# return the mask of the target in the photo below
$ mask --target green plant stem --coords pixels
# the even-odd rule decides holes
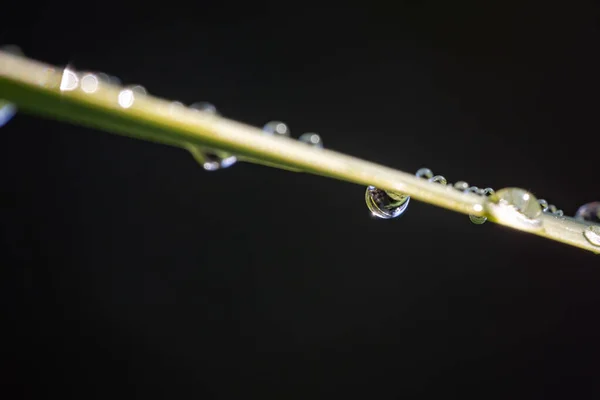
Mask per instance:
[[[126,108],[119,105],[118,98],[123,88],[104,83],[91,93],[84,91],[81,85],[76,85],[70,90],[61,89],[61,84],[64,80],[64,69],[58,68],[0,51],[0,97],[15,103],[22,111],[99,129],[118,134],[178,147],[185,149],[191,145],[225,151],[236,154],[240,160],[296,171],[300,171],[366,186],[371,185],[392,192],[405,193],[418,200],[465,214],[485,216],[491,221],[521,230],[529,231],[496,211],[498,207],[486,198],[470,193],[463,193],[452,188],[418,178],[413,175],[326,149],[312,147],[289,138],[266,135],[258,128],[214,115],[175,106],[173,102],[146,95],[137,95],[131,106]],[[543,230],[532,232],[540,236],[599,253],[600,248],[592,245],[580,234],[589,224],[543,214]]]

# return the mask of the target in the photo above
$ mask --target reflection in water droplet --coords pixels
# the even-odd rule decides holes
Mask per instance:
[[[585,229],[583,233],[585,238],[592,244],[596,246],[600,246],[600,226],[595,225],[593,226],[589,226]]]
[[[197,102],[190,105],[190,109],[194,110],[216,115],[220,115],[216,107],[212,104],[208,102]]]
[[[7,102],[3,100],[0,100],[0,127],[4,126],[7,123],[13,118],[17,111],[17,107],[13,104]]]
[[[271,121],[264,125],[263,130],[265,133],[277,135],[285,136],[289,137],[291,134],[291,132],[288,126],[284,123],[280,121]]]
[[[579,208],[576,213],[574,218],[587,221],[591,222],[600,223],[600,201],[591,202],[584,205]]]
[[[420,168],[415,174],[416,177],[420,178],[431,179],[433,176],[433,172],[428,168]]]
[[[384,219],[389,219],[399,217],[406,209],[410,200],[409,196],[401,194],[390,193],[372,186],[368,186],[365,193],[365,199],[367,206],[374,216]]]
[[[300,136],[298,140],[316,147],[323,147],[323,142],[319,134],[308,132],[310,133],[305,133]]]
[[[535,196],[526,190],[519,188],[505,188],[496,192],[495,195],[500,204],[509,206],[515,209],[522,216],[530,220],[536,220],[542,215],[542,208]]]

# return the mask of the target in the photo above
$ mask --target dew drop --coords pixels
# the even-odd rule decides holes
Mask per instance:
[[[91,94],[97,91],[99,86],[100,80],[97,75],[90,73],[86,73],[88,74],[83,75],[81,79],[81,89],[86,93]]]
[[[265,132],[269,134],[276,135],[287,136],[287,137],[291,136],[291,132],[288,126],[284,123],[280,121],[271,121],[264,125],[263,130]]]
[[[3,100],[0,100],[0,127],[2,127],[8,123],[14,116],[17,112],[17,108],[14,104],[7,102]]]
[[[468,190],[469,186],[469,185],[467,182],[463,181],[459,181],[454,184],[454,188],[460,191],[463,191]]]
[[[298,140],[300,141],[316,147],[322,148],[323,146],[323,142],[320,136],[316,133],[309,132],[301,135]]]
[[[598,223],[600,223],[600,201],[591,202],[584,205],[579,208],[575,214],[575,218],[581,220]]]
[[[194,157],[203,167],[206,171],[214,171],[227,168],[231,166],[237,162],[237,158],[235,155],[222,151],[215,151],[191,145],[188,149]],[[206,102],[195,102],[188,107],[193,111],[197,111],[216,116],[221,116],[217,109],[212,103]],[[184,105],[180,102],[181,106],[180,110],[183,110]]]
[[[495,192],[492,188],[486,187],[488,188],[483,189],[483,195],[487,197],[491,196],[495,194]]]
[[[421,168],[415,173],[416,177],[420,178],[431,179],[433,176],[433,172],[428,168]]]
[[[495,197],[500,204],[511,207],[528,220],[536,222],[542,213],[542,208],[535,196],[526,190],[519,188],[505,188],[495,192]]]
[[[584,236],[592,245],[596,246],[600,246],[600,226],[594,225],[593,226],[589,226],[584,230],[583,234]]]
[[[428,179],[429,181],[434,183],[438,183],[442,185],[447,185],[447,181],[445,177],[440,175],[436,175]]]
[[[79,78],[75,70],[68,66],[64,68],[60,84],[60,91],[72,91],[78,88],[79,82]]]
[[[469,216],[470,221],[474,224],[480,225],[486,222],[487,221],[487,217],[484,216],[470,215]]]
[[[189,145],[188,149],[197,162],[201,164],[204,169],[208,171],[214,171],[227,168],[238,162],[236,156],[226,153],[226,152],[206,150],[197,146]]]
[[[372,186],[368,186],[365,193],[365,199],[367,206],[373,215],[379,218],[386,219],[391,219],[400,216],[407,208],[411,197],[403,194],[390,193]]]
[[[203,112],[210,114],[216,115],[220,115],[220,114],[217,109],[212,103],[206,102],[196,102],[190,105],[190,109]]]
[[[539,199],[538,202],[539,203],[541,207],[543,212],[547,212],[549,210],[549,206],[548,202],[544,199]]]

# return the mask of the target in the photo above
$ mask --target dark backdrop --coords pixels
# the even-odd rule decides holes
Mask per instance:
[[[481,398],[591,398],[598,389],[600,258],[590,253],[492,224],[472,225],[466,216],[414,201],[399,220],[373,220],[364,205],[364,187],[242,163],[215,173],[206,172],[184,151],[20,114],[1,130],[2,329],[4,333],[1,380],[26,398],[39,391],[66,399],[153,398],[338,398],[352,392],[366,398],[432,398],[434,392],[453,399],[470,392]],[[462,179],[481,187],[523,186],[572,215],[581,204],[600,199],[598,179],[598,95],[600,91],[597,10],[591,3],[536,4],[524,2],[412,2],[365,3],[364,8],[221,3],[152,3],[56,2],[2,6],[1,42],[19,44],[28,56],[53,64],[109,72],[128,84],[142,84],[154,95],[184,102],[211,101],[228,117],[258,126],[274,118],[289,123],[294,137],[307,130],[321,133],[328,148],[412,172],[425,165],[454,182]]]

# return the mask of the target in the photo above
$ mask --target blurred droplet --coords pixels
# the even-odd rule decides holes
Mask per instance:
[[[79,78],[76,73],[71,67],[68,66],[64,68],[60,85],[60,91],[73,91],[78,87],[79,83]]]
[[[280,121],[271,121],[264,125],[263,130],[265,133],[277,135],[286,136],[288,137],[292,135],[291,134],[289,127],[284,123]]]
[[[575,214],[575,218],[581,220],[597,223],[600,223],[600,201],[591,202],[584,205],[579,208]]]
[[[191,110],[199,111],[215,115],[220,115],[220,114],[217,109],[214,105],[208,102],[195,102],[189,106]]]
[[[600,226],[594,225],[593,226],[589,226],[585,229],[583,233],[585,238],[592,244],[595,246],[600,246]]]
[[[198,163],[200,163],[205,170],[210,171],[215,171],[221,169],[227,168],[231,166],[236,163],[237,159],[235,156],[224,152],[215,152],[203,149],[199,147],[190,145],[188,149]]]
[[[468,189],[469,188],[469,184],[467,182],[461,181],[459,181],[454,184],[454,188],[460,191],[464,191]]]
[[[134,92],[130,89],[124,89],[119,92],[118,99],[118,103],[121,107],[126,108],[128,108],[132,106],[134,102],[135,97]]]
[[[420,168],[415,174],[418,178],[422,178],[429,179],[433,177],[433,172],[428,168]]]
[[[469,215],[469,218],[471,222],[475,224],[480,225],[486,222],[487,221],[487,217],[483,216]]]
[[[305,133],[300,136],[298,140],[316,147],[323,147],[323,143],[321,138],[319,134],[313,133]]]
[[[88,73],[84,75],[83,75],[81,79],[81,88],[85,93],[89,93],[90,94],[96,92],[98,89],[100,81],[96,74]]]
[[[8,123],[14,116],[17,112],[17,108],[14,104],[7,102],[3,100],[0,100],[0,127],[2,127]]]
[[[368,186],[365,193],[365,199],[367,206],[374,216],[384,219],[389,219],[398,217],[405,211],[411,198],[407,195],[390,193],[372,186]]]
[[[447,181],[445,177],[440,175],[437,175],[430,178],[429,179],[430,182],[442,184],[443,185],[447,185]]]

